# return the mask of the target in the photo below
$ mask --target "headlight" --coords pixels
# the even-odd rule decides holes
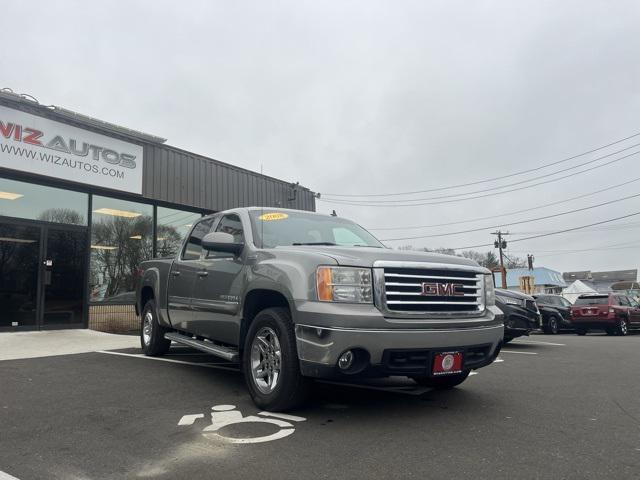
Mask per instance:
[[[487,307],[495,305],[495,292],[493,280],[493,275],[484,275],[484,279],[485,301],[485,306]]]
[[[516,305],[521,306],[523,305],[523,301],[519,299],[505,296],[497,294],[496,298],[503,303],[510,305]]]
[[[362,303],[372,303],[372,274],[371,269],[364,268],[342,267],[334,267],[323,266],[318,267],[316,276],[317,284],[318,300],[329,302]]]

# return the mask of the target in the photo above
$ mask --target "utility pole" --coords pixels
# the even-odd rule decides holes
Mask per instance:
[[[494,247],[499,249],[500,266],[501,270],[502,288],[507,290],[506,270],[504,266],[504,258],[503,251],[507,246],[507,241],[502,239],[503,235],[509,235],[509,232],[502,232],[499,230],[491,234],[497,235],[497,239],[494,243]]]

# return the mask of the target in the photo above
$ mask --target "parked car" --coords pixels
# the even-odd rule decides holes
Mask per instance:
[[[540,311],[542,319],[542,328],[545,334],[556,334],[561,330],[573,330],[573,325],[571,322],[571,308],[572,304],[566,299],[558,295],[546,294],[532,295]]]
[[[539,310],[533,297],[518,292],[501,289],[495,289],[496,304],[502,311],[504,315],[504,343],[507,343],[515,338],[525,335],[529,335],[532,331],[540,329],[541,323],[541,319]]]
[[[240,363],[251,398],[261,409],[286,410],[303,401],[311,378],[351,379],[366,376],[404,375],[433,388],[451,388],[463,382],[471,371],[493,363],[502,346],[503,326],[501,311],[495,306],[493,280],[490,271],[465,258],[420,252],[405,252],[388,249],[355,222],[334,216],[284,209],[251,208],[233,209],[204,217],[195,223],[175,258],[142,262],[136,309],[141,314],[141,346],[146,355],[163,355],[173,341]]]
[[[572,323],[578,335],[584,335],[590,330],[603,330],[609,335],[627,335],[630,329],[640,329],[640,309],[637,303],[631,300],[624,294],[610,293],[608,294],[585,294],[578,297],[572,308]]]

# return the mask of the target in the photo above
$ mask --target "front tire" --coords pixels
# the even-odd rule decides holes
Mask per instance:
[[[171,341],[164,338],[166,330],[158,322],[157,310],[154,300],[149,300],[145,305],[141,317],[141,328],[140,333],[141,347],[145,355],[150,356],[160,356],[166,354],[170,347]]]
[[[459,374],[436,377],[412,377],[413,380],[421,386],[442,390],[450,389],[455,387],[465,381],[471,372],[468,369]]]
[[[300,371],[296,345],[296,339],[289,309],[278,307],[266,309],[258,313],[250,325],[244,344],[242,367],[246,383],[253,401],[259,407],[272,412],[289,410],[302,403],[308,395],[310,380],[302,376]]]
[[[587,330],[585,329],[576,329],[576,334],[580,336],[585,336],[587,334]]]

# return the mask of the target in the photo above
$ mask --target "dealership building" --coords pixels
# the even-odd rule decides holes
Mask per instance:
[[[165,139],[128,129],[54,106],[43,106],[30,97],[3,90],[0,94],[0,331],[87,327],[110,331],[133,329],[136,321],[133,308],[135,280],[140,262],[158,256],[174,255],[194,221],[203,215],[235,207],[258,205],[315,211],[315,196],[309,189],[166,145]]]

